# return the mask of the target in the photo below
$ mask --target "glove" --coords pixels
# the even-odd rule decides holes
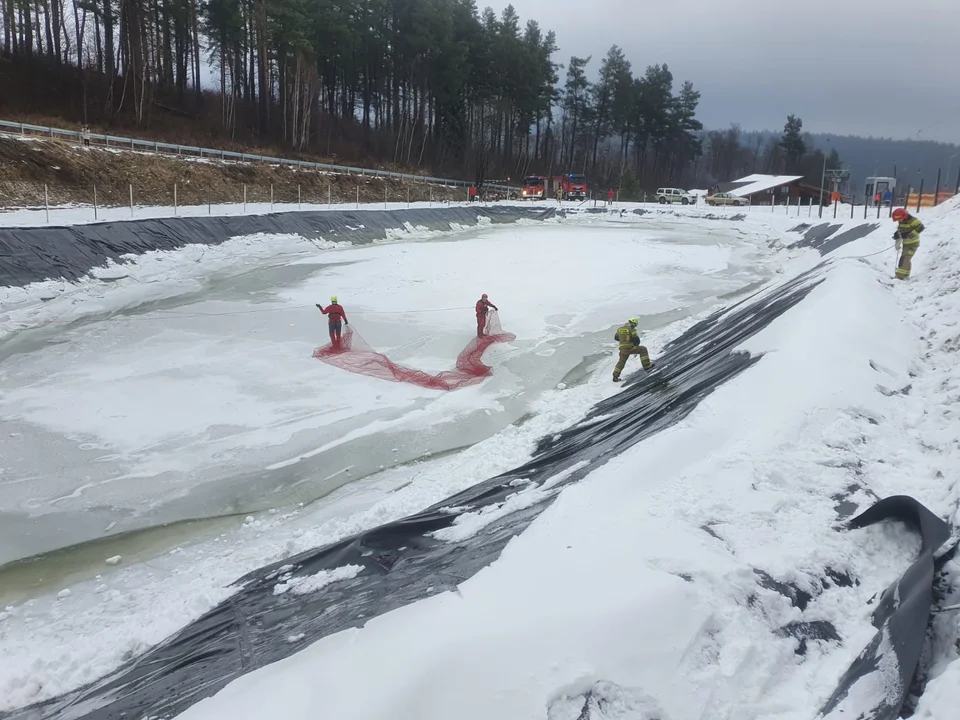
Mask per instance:
[[[902,244],[900,238],[897,238],[895,244],[895,248],[898,252],[899,251],[901,250],[901,246]]]
[[[893,238],[895,240],[901,240],[902,238],[901,233],[898,231],[894,233]]]
[[[349,326],[349,321],[345,319],[344,320],[345,325]]]
[[[315,305],[317,308],[322,310],[322,308],[321,303],[320,305],[319,303]]]

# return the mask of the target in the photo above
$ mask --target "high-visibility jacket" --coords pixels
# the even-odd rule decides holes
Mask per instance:
[[[635,328],[632,325],[628,324],[621,327],[616,331],[614,339],[619,342],[619,347],[621,350],[626,349],[630,349],[640,344],[640,339]]]
[[[320,308],[322,313],[329,316],[329,322],[332,324],[347,320],[344,308],[339,303],[334,303],[325,308]]]
[[[897,231],[903,244],[918,244],[920,239],[920,234],[925,228],[921,221],[917,218],[909,216],[905,220],[898,223],[898,227]]]

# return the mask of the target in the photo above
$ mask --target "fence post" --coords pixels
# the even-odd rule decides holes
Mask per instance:
[[[808,217],[812,217],[812,201],[813,197],[811,196],[810,196],[808,204]]]
[[[934,207],[938,206],[940,188],[941,186],[941,169],[938,169],[935,194],[934,201]]]
[[[833,215],[834,219],[836,219],[838,210],[839,200],[834,200],[833,205],[833,211],[834,209]]]
[[[48,187],[46,183],[44,183],[45,206],[46,222],[49,225],[49,208],[48,191]]]
[[[274,187],[272,183],[270,185],[270,207],[271,211],[273,210],[274,202]]]
[[[387,208],[387,187],[385,182],[384,191],[384,204],[386,210]]]
[[[854,217],[854,208],[855,204],[854,197],[853,193],[851,191],[851,219],[855,218]]]
[[[924,181],[925,180],[921,179],[920,184],[917,201],[917,212],[919,213],[921,208],[923,191]]]
[[[302,185],[298,184],[298,210],[302,209],[301,208],[301,186]]]
[[[429,207],[432,208],[432,185],[429,189]]]
[[[246,213],[247,195],[247,193],[246,184],[243,184],[243,212]]]
[[[957,183],[956,182],[955,194],[960,195],[960,170],[958,170]]]
[[[410,188],[408,184],[407,191],[407,200],[408,210],[410,207]]]
[[[356,188],[356,209],[359,210],[359,184]]]
[[[174,188],[174,203],[175,217],[178,213],[178,191],[177,184],[175,181]]]
[[[99,219],[98,218],[98,208],[97,195],[96,186],[94,183],[93,187],[94,203],[94,210],[95,220]]]
[[[329,210],[332,206],[332,194],[331,187],[330,183],[328,183],[328,208]]]
[[[133,204],[133,193],[132,183],[129,184],[129,201],[130,205],[131,217],[135,216],[134,215]]]
[[[208,195],[208,216],[212,215],[212,202]]]

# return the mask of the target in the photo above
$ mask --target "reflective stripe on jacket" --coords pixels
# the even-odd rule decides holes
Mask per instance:
[[[918,244],[920,239],[920,234],[925,229],[923,224],[918,218],[912,217],[908,217],[907,219],[899,223],[897,231],[900,235],[901,239],[904,244]]]
[[[627,349],[632,348],[640,344],[640,340],[636,330],[629,324],[621,327],[616,331],[614,339],[619,342],[619,349]]]

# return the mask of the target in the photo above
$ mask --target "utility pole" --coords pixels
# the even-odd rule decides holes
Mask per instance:
[[[824,186],[826,174],[826,164],[827,156],[825,152],[823,155],[824,156],[820,188],[820,204],[819,210],[818,217],[822,219],[823,197]]]

